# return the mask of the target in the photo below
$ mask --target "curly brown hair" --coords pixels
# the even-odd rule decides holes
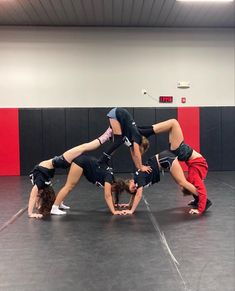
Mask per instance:
[[[52,206],[54,203],[56,197],[54,189],[50,186],[44,188],[41,194],[40,195],[41,204],[40,206],[39,213],[43,215],[44,216],[48,215],[50,213]]]

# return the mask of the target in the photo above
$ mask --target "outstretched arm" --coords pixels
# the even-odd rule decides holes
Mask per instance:
[[[38,195],[39,194],[38,187],[35,185],[34,185],[31,191],[28,204],[28,217],[33,218],[42,218],[43,215],[41,214],[35,213],[33,212],[35,205],[37,201]]]
[[[172,164],[171,169],[170,167],[170,172],[172,176],[176,182],[180,187],[185,189],[192,193],[192,194],[197,195],[198,195],[196,187],[188,181],[187,181],[181,166],[179,163],[180,162],[176,159],[175,159]]]
[[[192,214],[200,214],[204,212],[206,208],[207,196],[207,191],[203,180],[198,177],[199,178],[190,180],[195,186],[197,190],[198,194],[199,201],[198,205],[198,209],[191,209],[190,212]]]
[[[143,165],[142,163],[142,159],[140,149],[138,144],[134,142],[133,141],[133,145],[130,149],[132,158],[135,165],[137,169],[138,169],[143,172],[147,172],[150,173],[151,171],[151,167]]]
[[[133,214],[135,211],[138,205],[141,200],[143,191],[143,187],[142,187],[138,188],[138,189],[133,200],[133,202],[132,206],[130,210],[124,210],[124,213],[127,214]]]
[[[126,208],[128,210],[129,209],[130,210],[133,204],[133,203],[135,196],[136,195],[131,195],[129,202],[130,203],[126,203],[118,204],[118,206],[122,208]]]
[[[107,182],[105,182],[104,189],[104,194],[105,200],[110,210],[113,215],[121,215],[122,213],[122,211],[117,211],[115,210],[113,201],[111,188],[111,184]]]

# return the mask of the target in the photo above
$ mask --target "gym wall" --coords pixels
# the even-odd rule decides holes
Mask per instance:
[[[31,169],[42,160],[51,158],[56,155],[60,155],[67,149],[96,138],[108,127],[108,122],[106,114],[110,108],[48,108],[22,109],[0,109],[0,124],[5,124],[1,128],[0,134],[5,137],[1,144],[0,164],[4,166],[0,168],[0,175],[28,175]],[[180,108],[133,108],[127,107],[128,111],[133,115],[136,122],[140,125],[147,125],[152,124],[172,118],[178,119],[182,127],[184,133],[185,141],[205,156],[208,162],[210,171],[235,170],[235,107],[206,107],[202,108],[196,107]],[[128,148],[122,145],[115,154],[113,160],[113,166],[116,172],[129,172],[133,171],[133,166]],[[163,150],[168,148],[168,134],[164,133],[150,138],[151,147],[144,157],[145,159]],[[109,144],[107,143],[98,149],[91,154],[98,157]],[[59,173],[65,173],[61,171]]]
[[[8,28],[0,27],[0,108],[13,108],[84,107],[160,107],[157,101],[141,94],[141,89],[146,89],[150,95],[158,99],[160,95],[174,95],[174,101],[171,107],[181,107],[181,97],[187,97],[187,102],[184,106],[235,106],[234,84],[235,76],[234,72],[235,36],[234,29],[172,29],[140,28],[56,28],[30,27]],[[177,81],[190,81],[190,89],[177,89]]]
[[[235,38],[234,29],[182,29],[130,28],[86,28],[0,27],[0,175],[26,175],[36,163],[61,153],[70,147],[95,138],[104,131],[107,126],[105,115],[108,109],[116,106],[127,107],[133,113],[137,123],[147,124],[171,118],[178,118],[183,127],[186,141],[204,154],[209,162],[210,170],[234,170],[234,144],[235,68]],[[121,147],[119,156],[114,158],[114,167],[118,172],[128,171],[133,168],[127,147]],[[152,138],[153,145],[149,154],[152,154],[167,147],[167,135],[163,134],[156,139]],[[159,104],[157,100],[160,95],[170,95],[174,97],[173,104]],[[177,88],[177,81],[190,81],[190,88],[186,89]],[[153,98],[141,94],[141,89],[146,89]],[[181,97],[187,97],[186,105],[181,103]],[[99,149],[97,156],[103,150]]]

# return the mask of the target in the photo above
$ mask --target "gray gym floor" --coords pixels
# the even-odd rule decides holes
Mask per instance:
[[[82,291],[176,291],[181,290],[204,291],[234,291],[235,257],[234,239],[235,229],[235,172],[210,172],[206,181],[209,197],[213,204],[203,216],[189,216],[187,203],[191,198],[182,196],[179,190],[168,174],[161,178],[161,182],[145,190],[144,197],[135,214],[127,217],[114,216],[110,215],[104,201],[102,190],[82,179],[79,184],[65,202],[72,207],[67,215],[62,217],[50,216],[42,220],[28,219],[26,210],[28,197],[31,187],[28,177],[0,177],[0,203],[1,207],[0,224],[0,244],[1,248],[0,265],[0,291],[36,291],[40,290],[71,291],[77,290]],[[57,191],[64,183],[66,176],[57,175],[54,180],[54,186]]]

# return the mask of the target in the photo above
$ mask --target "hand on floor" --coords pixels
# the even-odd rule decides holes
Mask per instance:
[[[133,214],[132,210],[123,210],[122,213],[123,211],[123,215],[132,215]]]
[[[129,204],[118,204],[118,207],[123,208],[128,208],[129,206]]]
[[[113,215],[124,215],[123,211],[115,210],[117,211],[114,211]]]
[[[189,213],[192,214],[199,214],[201,213],[197,210],[199,209],[190,209]]]
[[[29,218],[35,218],[39,219],[43,217],[43,215],[41,214],[33,213],[29,215],[28,214]]]

